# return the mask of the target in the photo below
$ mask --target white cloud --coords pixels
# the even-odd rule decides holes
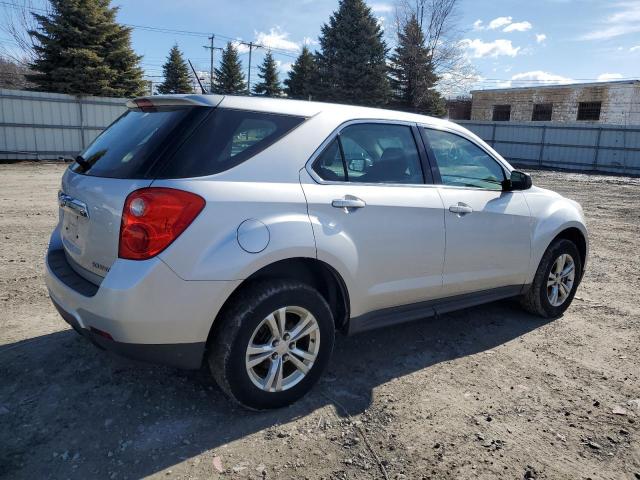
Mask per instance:
[[[523,22],[512,23],[506,26],[502,31],[507,33],[516,31],[520,32],[524,32],[529,30],[533,27],[531,23],[527,21],[523,21]]]
[[[238,52],[240,54],[247,53],[249,50],[249,46],[245,44],[242,40],[236,40],[232,42],[232,43]]]
[[[277,67],[281,74],[286,75],[291,69],[293,65],[293,62],[283,62],[279,60],[276,60],[276,63]]]
[[[598,29],[592,31],[582,36],[581,39],[586,40],[604,40],[633,33],[640,32],[640,2],[627,0],[620,1],[612,5],[607,4],[607,9],[616,8],[620,9],[607,17]]]
[[[506,26],[512,23],[512,18],[513,17],[510,16],[506,17],[498,17],[490,21],[490,22],[487,28],[491,30],[493,30],[501,28]]]
[[[559,75],[554,74],[544,71],[539,70],[537,71],[533,71],[525,72],[513,75],[509,81],[504,82],[502,88],[512,87],[534,86],[552,84],[565,84],[574,83],[573,79]]]
[[[261,32],[255,32],[255,42],[266,47],[277,49],[293,51],[299,51],[301,48],[299,44],[288,39],[289,33],[283,31],[277,26],[270,29],[269,33]]]
[[[511,40],[502,39],[498,39],[491,42],[484,42],[479,39],[464,39],[461,43],[462,47],[470,51],[471,57],[477,58],[507,56],[513,57],[517,56],[521,49],[520,47],[513,47]]]
[[[597,77],[597,80],[602,82],[618,80],[623,78],[623,75],[619,73],[603,73]]]
[[[307,46],[308,47],[315,45],[319,45],[319,41],[310,37],[304,37],[303,40],[302,44]]]
[[[483,21],[479,19],[473,23],[473,29],[476,30],[476,31],[485,29],[485,27],[483,25]]]
[[[538,43],[542,43],[547,39],[547,35],[545,34],[536,34],[536,42]]]
[[[371,10],[375,13],[390,13],[394,11],[394,9],[393,5],[384,3],[374,3],[370,5]]]
[[[637,45],[632,47],[628,50],[631,52],[640,51],[640,45]]]

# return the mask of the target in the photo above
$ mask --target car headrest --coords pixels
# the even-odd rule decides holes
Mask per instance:
[[[380,162],[396,162],[400,161],[405,160],[405,155],[403,149],[394,147],[386,148],[380,158]]]

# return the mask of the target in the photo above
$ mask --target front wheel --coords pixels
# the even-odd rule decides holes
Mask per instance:
[[[243,406],[253,409],[277,408],[290,404],[308,392],[319,378],[326,366],[332,353],[334,340],[334,323],[330,308],[325,300],[316,290],[305,284],[297,282],[273,280],[248,285],[236,295],[219,319],[208,360],[214,377],[225,393]]]
[[[565,239],[559,239],[549,246],[542,258],[530,289],[521,297],[521,303],[525,309],[532,313],[539,315],[545,318],[554,318],[560,316],[571,304],[582,275],[582,264],[579,252],[574,243]]]

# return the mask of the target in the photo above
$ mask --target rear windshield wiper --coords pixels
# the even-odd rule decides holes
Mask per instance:
[[[77,155],[75,158],[75,162],[82,167],[85,171],[89,169],[91,166],[91,164],[86,160],[81,156],[83,155]]]

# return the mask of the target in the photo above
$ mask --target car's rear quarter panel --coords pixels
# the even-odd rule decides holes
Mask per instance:
[[[164,186],[191,191],[203,197],[206,201],[205,208],[190,227],[166,250],[159,257],[165,262],[184,280],[240,280],[248,277],[264,266],[286,258],[301,257],[316,258],[315,243],[303,192],[299,183],[260,183],[254,182],[174,180],[154,182],[154,186]],[[263,223],[268,230],[268,245],[259,253],[249,253],[243,249],[238,241],[238,228],[244,221],[253,219]]]

